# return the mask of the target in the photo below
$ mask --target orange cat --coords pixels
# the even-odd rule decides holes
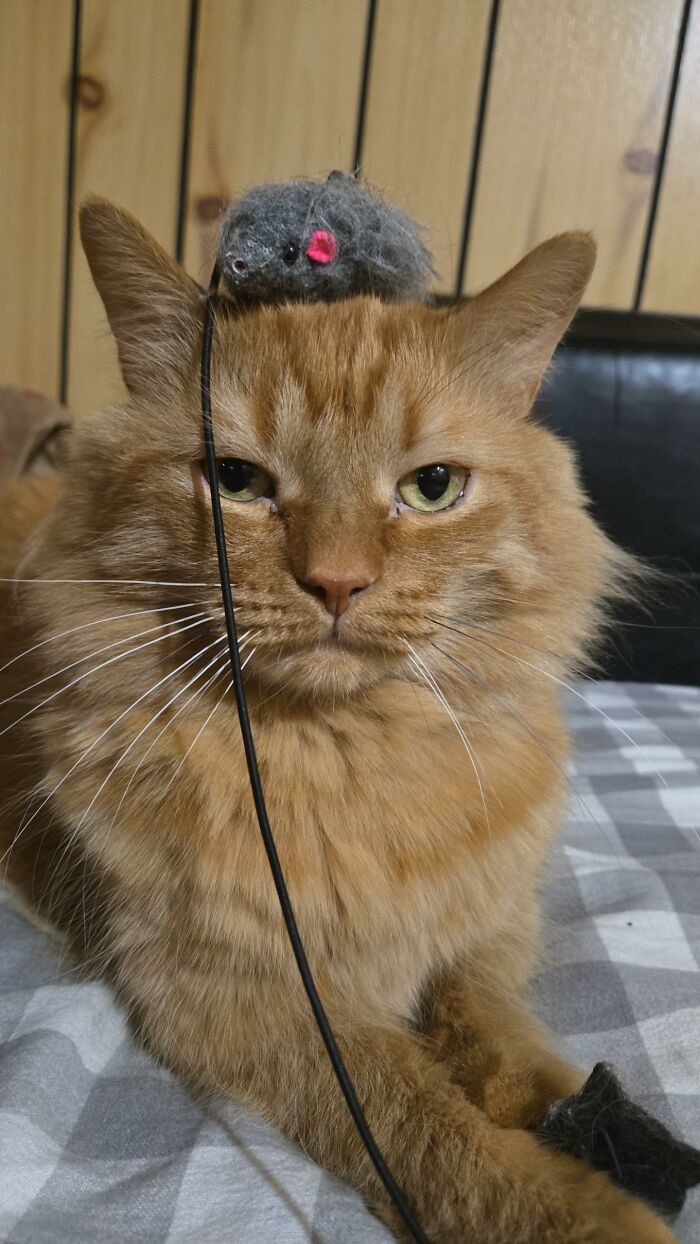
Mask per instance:
[[[536,882],[562,808],[566,743],[555,680],[575,667],[598,628],[601,599],[614,588],[626,564],[588,517],[568,449],[527,417],[539,380],[591,274],[594,250],[587,235],[569,233],[542,245],[490,289],[456,310],[366,300],[238,312],[224,304],[217,310],[213,357],[213,402],[225,518],[252,719],[268,805],[303,938],[338,1040],[380,1146],[434,1244],[664,1244],[674,1238],[658,1218],[584,1165],[544,1148],[526,1128],[583,1077],[555,1055],[527,1004],[526,985],[538,952]],[[130,397],[127,406],[83,421],[62,488],[35,481],[13,486],[3,506],[2,575],[36,580],[4,594],[1,641],[5,659],[33,648],[4,671],[0,744],[10,872],[105,965],[155,1051],[186,1079],[249,1104],[363,1193],[374,1210],[405,1239],[341,1099],[297,975],[257,830],[231,692],[201,437],[198,373],[204,295],[126,213],[94,200],[82,210],[83,243],[116,338]]]

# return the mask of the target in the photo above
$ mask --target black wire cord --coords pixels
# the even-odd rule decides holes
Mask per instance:
[[[345,1101],[369,1156],[380,1178],[416,1244],[431,1244],[410,1208],[403,1191],[392,1174],[374,1138],[341,1055],[326,1013],[319,996],[299,932],[268,817],[256,756],[242,674],[233,604],[221,503],[217,483],[218,477],[211,405],[210,378],[215,296],[219,285],[220,270],[218,263],[213,271],[206,303],[202,343],[200,382],[203,430],[219,571],[235,696],[252,793],[261,834],[290,942],[307,997]]]

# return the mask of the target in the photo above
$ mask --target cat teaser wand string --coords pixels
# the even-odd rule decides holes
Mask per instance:
[[[418,1244],[431,1244],[412,1211],[403,1191],[392,1174],[373,1135],[344,1062],[316,987],[296,921],[267,812],[250,722],[239,651],[221,503],[217,482],[218,476],[211,404],[210,379],[215,300],[218,292],[221,270],[218,261],[213,270],[206,301],[202,341],[200,382],[203,432],[221,588],[235,697],[252,794],[259,826],[290,943],[308,1000],[346,1104],[373,1165],[412,1238]]]

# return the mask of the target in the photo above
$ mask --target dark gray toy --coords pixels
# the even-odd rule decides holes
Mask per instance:
[[[329,301],[368,293],[390,301],[424,297],[433,271],[430,256],[420,236],[419,227],[409,217],[389,206],[352,176],[334,171],[325,182],[301,181],[258,186],[228,208],[221,225],[218,249],[222,280],[227,295],[242,303],[278,303],[286,301]]]
[[[553,1103],[535,1132],[539,1139],[563,1152],[586,1161],[596,1169],[606,1172],[612,1180],[628,1192],[645,1200],[662,1213],[675,1215],[682,1209],[687,1191],[700,1183],[700,1151],[674,1137],[665,1126],[628,1098],[612,1068],[604,1063],[598,1063],[578,1093]]]

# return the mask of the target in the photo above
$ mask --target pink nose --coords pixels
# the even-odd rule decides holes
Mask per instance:
[[[338,254],[338,246],[334,235],[327,231],[317,230],[312,235],[306,252],[308,259],[317,264],[326,264],[332,262]]]
[[[357,572],[339,576],[311,571],[301,584],[306,589],[321,599],[327,611],[334,619],[338,619],[348,608],[352,599],[375,581],[366,573]]]

